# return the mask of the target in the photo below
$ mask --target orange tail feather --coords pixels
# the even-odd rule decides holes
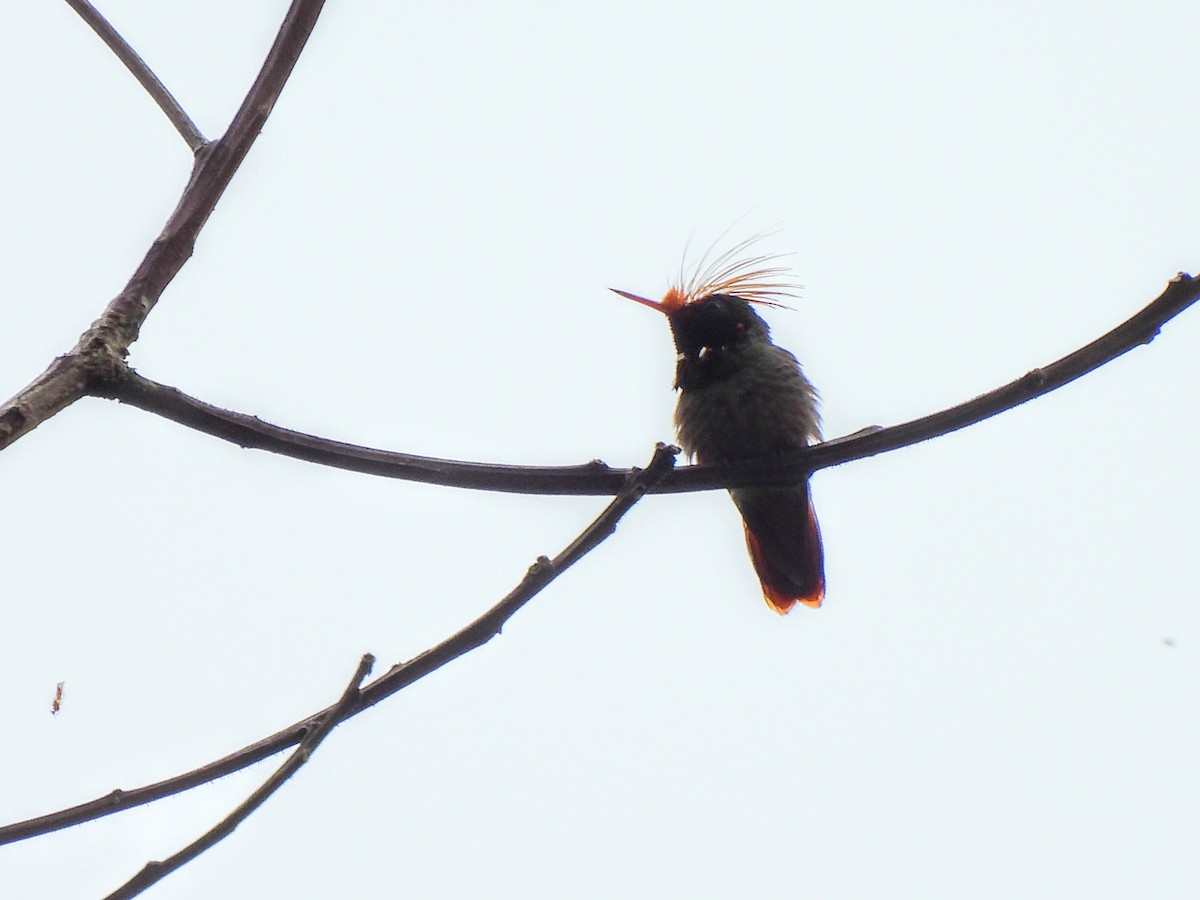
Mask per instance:
[[[735,498],[743,514],[747,545],[767,603],[781,615],[789,612],[797,602],[813,608],[820,607],[824,594],[823,552],[818,522],[806,490],[798,509],[795,496],[746,495],[741,492]]]

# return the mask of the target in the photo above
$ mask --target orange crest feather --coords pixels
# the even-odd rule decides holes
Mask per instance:
[[[791,299],[797,296],[798,287],[788,267],[772,264],[787,254],[763,254],[752,256],[742,256],[748,249],[770,233],[751,236],[709,262],[708,259],[716,243],[706,251],[688,273],[682,266],[677,282],[670,287],[662,302],[664,309],[675,309],[714,294],[732,295],[747,301],[779,308],[789,308],[779,298]]]

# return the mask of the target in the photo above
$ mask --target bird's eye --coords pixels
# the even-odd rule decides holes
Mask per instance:
[[[745,323],[741,322],[735,322],[735,330],[741,332],[739,331],[744,331],[746,327]]]

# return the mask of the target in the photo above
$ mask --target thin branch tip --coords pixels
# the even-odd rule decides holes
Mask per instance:
[[[199,153],[209,142],[174,97],[141,57],[97,10],[88,0],[65,0],[115,54],[160,108],[194,154]]]
[[[682,452],[682,448],[673,443],[665,442],[657,442],[655,449],[655,460],[662,456],[669,456],[673,464],[676,459]]]

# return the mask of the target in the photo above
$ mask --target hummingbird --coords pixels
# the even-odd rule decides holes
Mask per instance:
[[[674,386],[680,395],[674,417],[680,446],[689,457],[704,465],[775,457],[797,451],[821,439],[816,392],[793,354],[773,343],[768,325],[753,306],[787,308],[778,300],[794,295],[787,268],[772,264],[778,256],[742,256],[756,239],[751,237],[706,265],[703,257],[686,277],[683,271],[659,302],[615,288],[617,294],[665,314],[678,350]],[[768,606],[786,615],[797,603],[819,608],[824,594],[823,549],[808,483],[787,486],[732,488],[729,492],[742,517],[748,549]]]

